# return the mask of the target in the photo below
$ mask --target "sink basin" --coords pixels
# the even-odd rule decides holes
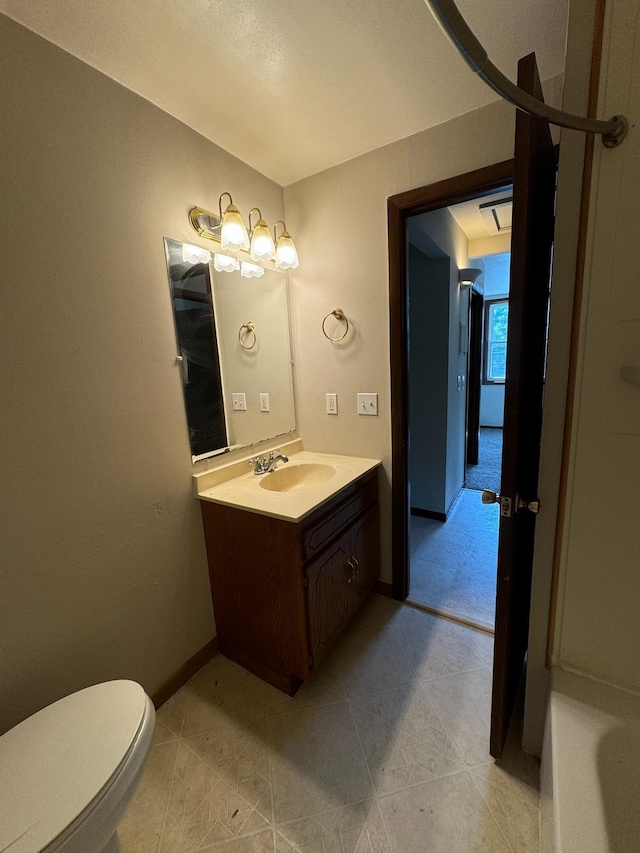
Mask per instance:
[[[331,479],[337,471],[332,465],[317,463],[300,463],[298,464],[289,464],[266,475],[260,480],[260,487],[272,491],[285,492],[308,489],[321,485]]]

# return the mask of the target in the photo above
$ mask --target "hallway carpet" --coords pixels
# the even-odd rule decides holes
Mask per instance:
[[[467,465],[465,487],[469,489],[478,490],[488,489],[496,492],[500,492],[503,430],[499,428],[480,427],[479,456],[479,465]]]
[[[438,611],[492,629],[494,628],[499,513],[497,505],[483,505],[478,491],[464,489],[454,504],[446,522],[411,516],[410,601],[425,605]]]

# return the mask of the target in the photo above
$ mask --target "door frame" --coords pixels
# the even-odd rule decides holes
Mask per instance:
[[[408,483],[409,404],[407,286],[408,243],[407,238],[407,221],[409,217],[475,198],[513,182],[514,160],[510,159],[390,197],[387,201],[389,262],[390,360],[391,376],[392,490],[392,595],[397,601],[406,599],[409,592],[409,516]]]

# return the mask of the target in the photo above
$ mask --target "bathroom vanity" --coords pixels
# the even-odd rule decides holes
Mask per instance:
[[[219,649],[225,655],[291,696],[324,658],[379,577],[379,542],[377,460],[290,451],[290,461],[272,474],[257,476],[250,471],[207,487],[206,474],[195,488],[201,504]]]

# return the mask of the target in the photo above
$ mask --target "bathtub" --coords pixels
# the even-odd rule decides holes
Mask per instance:
[[[570,672],[554,670],[543,745],[541,790],[541,853],[640,853],[640,697]]]

